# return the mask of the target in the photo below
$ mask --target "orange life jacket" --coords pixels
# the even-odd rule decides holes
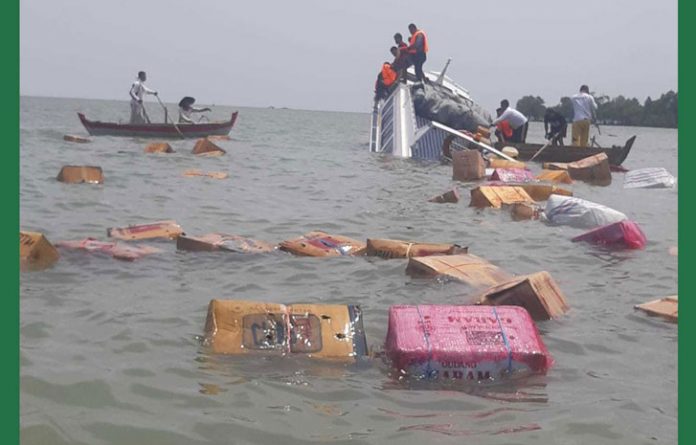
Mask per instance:
[[[419,29],[410,37],[409,41],[409,45],[411,48],[407,51],[412,54],[416,54],[417,52],[415,45],[414,47],[418,34],[422,35],[423,39],[423,49],[424,53],[428,53],[428,44],[426,35],[423,31]]]
[[[508,121],[504,119],[504,121],[499,122],[496,126],[498,130],[500,130],[504,138],[508,139],[512,137],[513,131]]]
[[[397,77],[397,73],[392,69],[391,64],[384,62],[382,69],[382,80],[385,86],[389,87],[396,81]]]

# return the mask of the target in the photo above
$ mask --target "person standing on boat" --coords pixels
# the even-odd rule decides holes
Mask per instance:
[[[406,69],[413,64],[412,63],[410,56],[407,50],[408,46],[403,40],[402,34],[396,32],[394,39],[396,46],[391,49],[394,59],[392,63],[393,68],[400,74],[400,78],[405,82],[406,76]]]
[[[502,120],[496,124],[496,128],[495,134],[497,137],[499,142],[504,143],[512,137],[513,131],[508,121],[506,120]],[[496,109],[496,116],[500,117],[504,110],[500,107]]]
[[[547,108],[544,117],[544,126],[546,138],[551,140],[551,144],[563,146],[563,139],[567,134],[567,122],[565,117],[554,108]]]
[[[525,143],[528,125],[528,119],[520,112],[510,106],[508,99],[501,100],[500,106],[503,112],[490,124],[491,127],[496,126],[503,121],[507,121],[512,129],[512,134],[510,138],[506,138],[507,142]]]
[[[158,95],[157,91],[148,88],[144,83],[147,78],[145,71],[139,71],[137,79],[133,83],[130,90],[131,104],[131,109],[130,124],[138,124],[149,123],[149,119],[147,119],[143,105],[143,96],[145,93],[149,94]]]
[[[574,114],[571,132],[572,138],[572,144],[576,146],[587,147],[588,143],[590,124],[595,120],[597,105],[594,99],[589,93],[589,87],[586,85],[581,85],[579,93],[571,97]]]
[[[408,27],[409,31],[411,34],[408,47],[406,49],[414,66],[416,76],[418,80],[427,83],[428,81],[423,72],[422,67],[426,60],[426,54],[428,51],[428,43],[426,35],[422,30],[418,29],[415,24],[411,23]]]
[[[182,98],[178,105],[179,105],[179,123],[186,123],[193,124],[195,123],[192,118],[192,114],[198,112],[208,112],[212,111],[209,107],[201,108],[192,107],[195,102],[195,98],[187,96]]]

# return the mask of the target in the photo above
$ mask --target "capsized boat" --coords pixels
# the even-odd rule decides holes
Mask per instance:
[[[189,124],[159,123],[135,124],[128,124],[94,121],[88,120],[83,113],[77,113],[81,122],[90,135],[97,136],[103,135],[108,136],[133,137],[156,138],[199,138],[216,135],[220,136],[229,134],[236,121],[238,114],[235,110],[228,121],[218,122],[212,122]]]
[[[432,160],[441,160],[444,139],[450,134],[462,139],[467,148],[475,148],[495,154],[509,160],[513,160],[496,149],[496,148],[480,142],[459,130],[475,132],[479,126],[488,127],[492,121],[490,114],[479,105],[470,97],[469,92],[451,79],[445,74],[451,60],[450,58],[441,72],[428,71],[424,73],[430,82],[424,84],[418,81],[412,71],[407,72],[407,83],[397,82],[390,94],[384,101],[379,100],[374,103],[371,120],[370,145],[370,152],[386,153],[396,157]]]

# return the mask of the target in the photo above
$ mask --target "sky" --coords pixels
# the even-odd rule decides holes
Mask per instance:
[[[351,1],[309,0],[244,2],[229,0],[182,1],[178,0],[21,0],[20,5],[20,95],[129,100],[128,91],[139,70],[148,71],[148,84],[166,102],[175,103],[185,95],[194,96],[200,104],[365,112],[371,111],[374,82],[383,62],[392,60],[389,51],[395,31],[408,37],[408,24],[412,22],[427,33],[430,49],[423,69],[439,71],[450,56],[452,60],[447,75],[469,90],[474,100],[493,111],[504,97],[514,104],[523,95],[541,96],[548,105],[556,105],[562,96],[571,96],[585,83],[597,94],[644,98],[677,89],[677,0],[588,0],[577,2],[553,0],[439,1]]]

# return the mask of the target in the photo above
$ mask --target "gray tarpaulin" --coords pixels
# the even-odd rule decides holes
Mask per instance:
[[[488,127],[492,120],[489,113],[473,101],[465,99],[454,94],[446,88],[437,84],[429,83],[424,88],[422,84],[414,84],[411,89],[415,111],[418,116],[439,122],[455,129],[475,132],[479,125]]]

